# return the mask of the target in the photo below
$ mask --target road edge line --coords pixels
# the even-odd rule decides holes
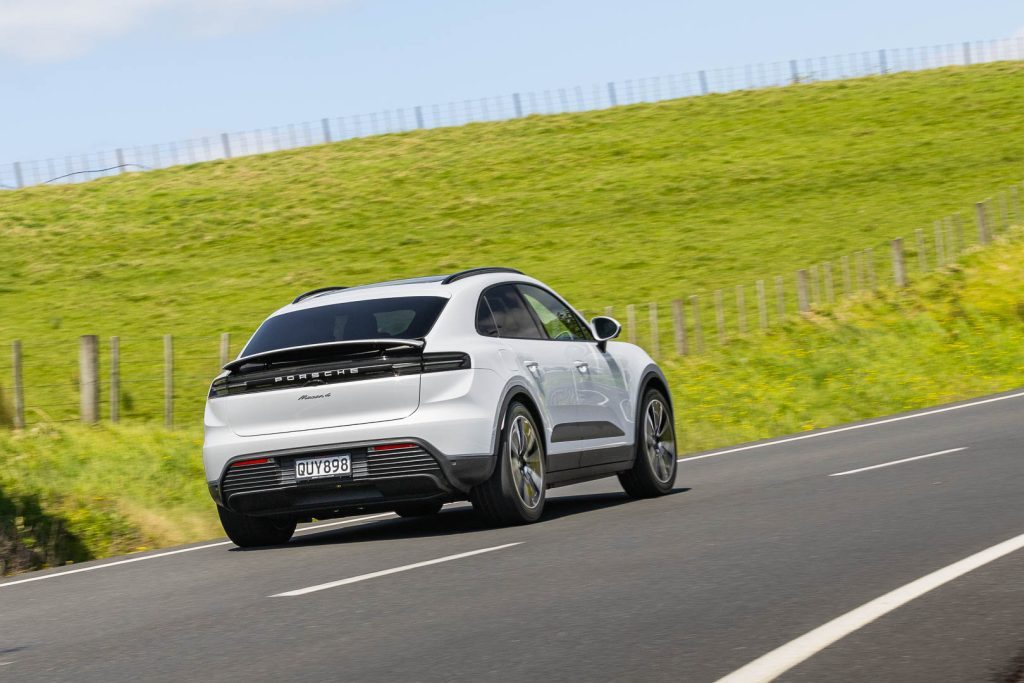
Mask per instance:
[[[917,598],[976,569],[1024,548],[1024,533],[976,553],[887,593],[773,650],[718,680],[717,683],[761,683],[771,681],[848,635]]]

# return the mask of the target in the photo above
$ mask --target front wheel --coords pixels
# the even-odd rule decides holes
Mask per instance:
[[[660,391],[652,388],[645,391],[637,425],[635,461],[632,468],[617,475],[627,494],[635,498],[648,498],[664,495],[670,492],[674,486],[677,470],[677,455],[673,416],[668,401]]]
[[[543,512],[546,494],[544,440],[533,415],[522,403],[514,402],[508,407],[499,443],[497,461],[493,474],[487,481],[475,487],[470,495],[474,510],[487,522],[496,525],[526,524],[537,521]]]
[[[286,543],[292,536],[297,524],[294,520],[287,522],[239,514],[222,507],[218,506],[218,511],[223,528],[230,540],[238,546],[244,548],[278,545]]]

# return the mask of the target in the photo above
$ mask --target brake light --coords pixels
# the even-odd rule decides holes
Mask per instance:
[[[368,449],[368,453],[377,453],[404,449],[415,448],[417,444],[407,443],[399,443],[395,444],[386,444],[373,446]]]
[[[233,467],[244,467],[248,466],[266,464],[270,462],[270,458],[255,458],[257,459],[252,459],[240,461],[233,463]]]

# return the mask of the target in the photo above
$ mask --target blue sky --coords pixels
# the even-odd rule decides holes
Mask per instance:
[[[886,48],[898,48],[1012,36],[1024,30],[1024,4],[1019,0],[980,2],[861,0],[854,2],[739,1],[727,2],[561,0],[0,0],[0,163],[87,152],[407,106],[736,65]]]

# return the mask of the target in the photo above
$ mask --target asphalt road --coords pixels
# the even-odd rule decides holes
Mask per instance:
[[[348,681],[451,680],[715,681],[895,589],[1024,533],[1024,393],[979,404],[711,454],[681,462],[677,492],[657,500],[629,501],[611,479],[552,491],[545,520],[527,528],[483,529],[465,506],[452,506],[428,521],[379,516],[301,532],[285,547],[245,552],[218,541],[15,577],[0,583],[0,680],[341,680]],[[781,681],[1019,681],[1024,679],[1024,550],[1013,550],[919,596],[786,665]],[[944,451],[938,455],[835,476],[840,473]]]

